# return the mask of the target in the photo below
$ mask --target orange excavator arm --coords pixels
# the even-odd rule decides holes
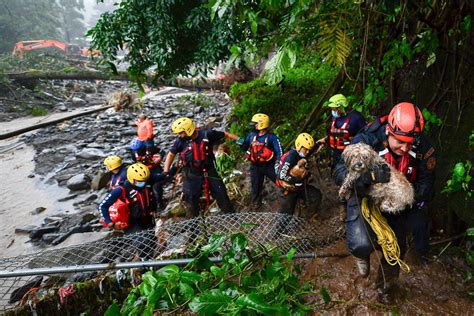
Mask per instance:
[[[51,47],[55,47],[62,50],[67,54],[69,45],[63,42],[55,40],[33,40],[31,41],[22,41],[16,43],[12,53],[14,56],[18,56],[21,60],[22,59],[25,51],[27,51]]]

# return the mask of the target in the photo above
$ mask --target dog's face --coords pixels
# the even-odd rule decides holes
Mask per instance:
[[[342,154],[345,163],[348,170],[356,172],[360,172],[368,170],[370,166],[374,163],[375,159],[374,158],[374,153],[375,153],[371,147],[363,143],[357,143],[359,144],[350,145],[346,147]]]

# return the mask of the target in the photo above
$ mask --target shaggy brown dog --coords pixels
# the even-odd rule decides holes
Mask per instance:
[[[390,167],[391,174],[389,183],[379,183],[373,184],[370,188],[369,195],[377,206],[379,206],[382,212],[392,213],[396,213],[405,209],[414,202],[414,190],[411,184],[404,175],[394,168]],[[346,147],[342,154],[344,160],[348,171],[348,173],[339,191],[339,197],[342,199],[349,199],[353,187],[358,178],[364,173],[375,169],[375,167],[385,164],[387,164],[383,157],[379,156],[370,146],[363,143],[351,145]]]

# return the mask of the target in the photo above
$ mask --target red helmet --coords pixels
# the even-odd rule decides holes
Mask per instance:
[[[402,102],[393,107],[389,115],[388,120],[388,130],[392,135],[398,139],[403,142],[412,142],[417,135],[421,133],[424,127],[424,120],[420,109],[413,104],[406,102]]]

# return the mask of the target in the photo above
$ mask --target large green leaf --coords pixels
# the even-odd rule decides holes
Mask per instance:
[[[104,316],[116,316],[120,315],[120,309],[118,305],[116,300],[114,300],[114,301],[109,307],[104,314]]]
[[[194,298],[188,305],[191,310],[200,314],[201,315],[209,315],[214,314],[225,309],[226,306],[232,301],[231,297],[230,297],[221,291],[217,290],[211,290],[201,294],[200,296]]]
[[[191,286],[186,283],[180,282],[179,285],[179,293],[187,300],[193,297],[195,292],[194,291],[194,290]]]
[[[163,277],[168,278],[179,273],[180,269],[177,265],[168,265],[156,271],[156,274]]]
[[[281,306],[273,304],[269,304],[263,299],[259,295],[252,293],[248,295],[242,295],[237,299],[236,304],[241,307],[249,308],[255,310],[260,313],[265,314],[276,314],[283,315],[290,314],[286,307]]]
[[[246,236],[242,233],[236,233],[238,234],[233,234],[231,237],[232,246],[232,250],[237,253],[244,251],[248,244]]]

